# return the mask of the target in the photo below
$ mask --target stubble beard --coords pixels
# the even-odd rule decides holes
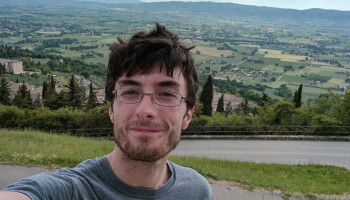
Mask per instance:
[[[169,129],[168,125],[161,123],[139,122],[128,122],[124,127],[116,125],[114,128],[114,139],[116,144],[127,158],[132,160],[146,162],[154,162],[159,160],[163,158],[167,155],[174,149],[175,149],[179,142],[181,133],[179,133],[174,129]],[[157,145],[153,144],[154,137],[144,136],[140,136],[136,139],[139,141],[134,141],[129,137],[128,133],[129,127],[134,125],[146,127],[157,128],[161,127],[165,129],[167,140],[162,143]]]

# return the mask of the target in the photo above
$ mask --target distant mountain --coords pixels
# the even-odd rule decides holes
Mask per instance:
[[[140,0],[77,0],[80,1],[91,1],[101,3],[117,4],[122,3],[142,3],[142,1]]]
[[[155,2],[153,3],[126,4],[118,5],[118,7],[122,7],[147,11],[176,11],[184,13],[191,14],[198,16],[209,16],[223,19],[235,19],[248,21],[252,20],[257,21],[261,20],[266,21],[287,23],[294,24],[300,24],[314,26],[326,26],[330,27],[334,26],[341,27],[350,27],[350,11],[340,11],[334,10],[314,9],[304,10],[286,9],[267,7],[253,6],[230,3],[199,2]]]
[[[229,20],[237,20],[247,22],[279,23],[285,25],[308,26],[314,27],[337,28],[350,28],[350,11],[343,11],[319,9],[300,10],[290,9],[286,9],[267,7],[253,6],[230,3],[200,2],[181,2],[177,1],[169,2],[158,2],[146,3],[139,0],[0,0],[0,3],[3,2],[9,3],[13,5],[19,4],[24,5],[36,5],[34,6],[46,5],[77,6],[85,7],[86,6],[98,6],[102,8],[109,8],[117,4],[117,7],[143,11],[152,15],[158,11],[165,13],[169,12],[184,15],[196,17],[210,17],[214,19]]]

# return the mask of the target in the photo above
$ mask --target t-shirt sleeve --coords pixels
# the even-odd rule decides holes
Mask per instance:
[[[23,193],[33,200],[49,200],[70,199],[72,195],[72,186],[71,182],[69,178],[64,176],[60,176],[55,173],[41,173],[28,178],[22,179],[17,182],[6,187],[3,191],[10,191]]]

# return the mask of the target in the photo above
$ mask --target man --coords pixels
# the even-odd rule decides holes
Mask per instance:
[[[192,199],[212,199],[212,192],[209,184],[202,176],[192,169],[179,166],[169,161],[168,158],[171,150],[175,148],[180,140],[181,130],[186,129],[192,118],[198,85],[198,75],[190,51],[193,47],[188,48],[181,44],[177,36],[169,31],[164,27],[156,23],[155,29],[147,33],[142,32],[136,33],[127,43],[118,38],[119,43],[111,45],[111,52],[108,65],[106,92],[106,96],[110,102],[109,115],[114,127],[115,149],[108,155],[103,157],[85,161],[74,168],[64,168],[54,173],[42,173],[20,181],[5,188],[5,192],[0,192],[0,199],[80,199]]]

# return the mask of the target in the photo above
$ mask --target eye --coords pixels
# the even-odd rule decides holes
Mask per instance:
[[[123,89],[120,93],[121,96],[136,96],[140,94],[140,92],[134,89],[125,89],[124,91]]]
[[[158,92],[157,93],[158,98],[159,97],[166,98],[176,98],[177,97],[176,93],[169,91],[160,91]]]

